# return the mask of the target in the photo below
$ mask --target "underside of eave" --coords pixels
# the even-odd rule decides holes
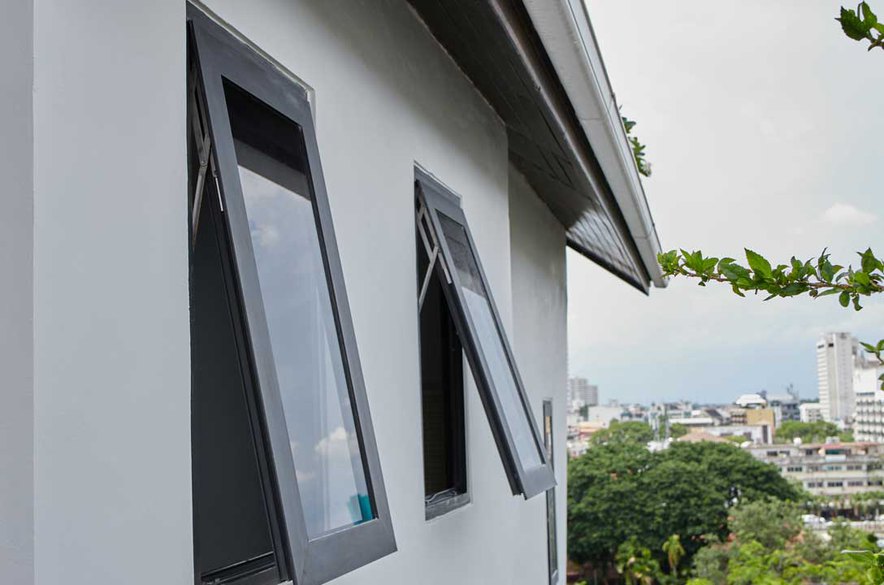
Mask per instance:
[[[425,24],[506,123],[511,163],[520,171],[566,229],[568,244],[575,250],[641,291],[648,293],[650,278],[620,209],[568,98],[522,4],[517,0],[409,0]]]

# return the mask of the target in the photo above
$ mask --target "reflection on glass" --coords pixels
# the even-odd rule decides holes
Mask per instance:
[[[503,345],[502,333],[497,326],[475,257],[469,245],[465,230],[460,224],[440,213],[438,217],[451,254],[451,259],[458,274],[467,310],[474,325],[479,342],[479,349],[488,367],[491,381],[503,409],[503,414],[523,468],[529,469],[543,464],[529,421],[529,414],[522,401],[507,354]]]
[[[368,491],[347,381],[310,194],[300,129],[262,104],[245,103],[243,109],[233,107],[245,97],[227,92],[240,177],[265,313],[308,535],[312,538],[332,530],[364,522],[374,517]]]

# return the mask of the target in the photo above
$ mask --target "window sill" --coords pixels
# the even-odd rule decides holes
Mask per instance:
[[[472,501],[469,493],[460,493],[425,505],[425,519],[428,521],[437,518],[467,505]]]

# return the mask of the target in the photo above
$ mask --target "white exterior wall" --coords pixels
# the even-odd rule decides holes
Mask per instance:
[[[35,3],[34,96],[35,139],[34,236],[35,534],[36,582],[42,584],[88,585],[119,583],[133,585],[193,583],[190,477],[190,392],[185,114],[185,4],[179,0],[145,2],[42,0]]]
[[[511,235],[514,325],[514,352],[520,364],[520,373],[531,397],[533,411],[541,424],[542,400],[552,398],[554,462],[556,480],[557,536],[560,582],[564,583],[565,576],[564,561],[566,557],[567,451],[567,302],[565,248],[565,232],[546,206],[517,171],[511,170],[510,175],[510,223]],[[529,559],[526,568],[530,573],[524,576],[524,583],[545,584],[545,572],[538,575],[534,559]],[[527,520],[525,528],[531,537],[539,540],[542,546],[546,546],[546,525],[543,519],[543,530],[538,535],[534,517]],[[536,499],[545,508],[545,498],[539,495]]]
[[[190,449],[190,392],[185,125],[185,3],[181,0],[145,2],[43,0],[35,5],[34,128],[34,476],[36,581],[39,585],[108,583],[189,585],[193,582]],[[317,135],[399,552],[334,581],[341,584],[544,584],[547,568],[545,499],[512,497],[477,391],[470,379],[466,392],[470,505],[427,523],[424,518],[413,204],[413,167],[417,161],[460,195],[497,304],[514,346],[538,422],[543,398],[554,397],[558,445],[564,448],[565,334],[564,235],[524,184],[510,188],[506,133],[500,120],[402,0],[305,2],[212,0],[210,8],[310,86],[315,108]],[[558,459],[560,562],[564,562],[564,457]],[[30,362],[26,342],[20,356],[25,390]],[[0,582],[10,582],[3,564]]]
[[[0,582],[21,585],[33,584],[33,413],[33,96],[33,11],[31,0],[12,0],[4,3],[0,20],[0,170],[2,184],[0,191],[0,330]]]

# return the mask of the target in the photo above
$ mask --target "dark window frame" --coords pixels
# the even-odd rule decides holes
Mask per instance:
[[[557,585],[559,580],[558,545],[556,498],[556,486],[546,491],[548,562],[549,585]],[[544,444],[548,454],[551,467],[555,469],[554,433],[553,400],[547,399],[543,401],[542,409]]]
[[[187,15],[204,111],[207,118],[221,209],[232,246],[235,277],[242,306],[251,364],[258,391],[263,437],[269,447],[269,457],[274,477],[275,499],[279,504],[278,522],[281,527],[283,551],[276,551],[287,560],[289,577],[298,585],[319,585],[396,551],[396,545],[356,343],[320,160],[311,110],[306,91],[266,59],[224,29],[194,5],[188,4]],[[368,487],[376,517],[363,523],[332,531],[312,539],[308,538],[273,359],[241,185],[224,90],[224,82],[233,84],[299,126],[302,131],[308,164],[317,229],[345,368]]]
[[[417,306],[421,371],[423,464],[425,482],[425,520],[431,520],[465,506],[471,502],[467,453],[466,402],[463,361],[463,349],[451,309],[444,290],[446,276],[433,252],[436,248],[430,240],[431,236],[421,225],[421,202],[416,198],[416,223],[415,227],[418,262],[417,287]],[[453,336],[456,346],[442,347],[443,339],[433,347],[440,352],[447,352],[446,356],[438,356],[442,367],[447,367],[447,387],[444,391],[448,409],[441,422],[452,435],[451,444],[447,445],[448,464],[455,469],[450,470],[452,487],[431,494],[427,493],[426,485],[428,468],[426,441],[427,419],[424,362],[425,341],[424,336],[424,311],[428,298],[433,298],[440,306],[427,309],[437,308],[445,312],[447,318],[442,326],[449,336]],[[428,296],[431,286],[435,292],[438,285],[439,295]]]
[[[544,492],[556,484],[549,460],[508,340],[476,246],[458,196],[421,168],[415,168],[415,190],[433,240],[439,249],[437,264],[445,279],[444,290],[482,402],[513,494],[521,494],[528,499]],[[493,320],[509,366],[538,457],[541,465],[525,470],[520,459],[501,400],[494,385],[477,330],[466,308],[467,304],[457,270],[453,269],[452,254],[442,228],[440,216],[444,216],[462,228],[476,264],[478,274],[485,291]]]

